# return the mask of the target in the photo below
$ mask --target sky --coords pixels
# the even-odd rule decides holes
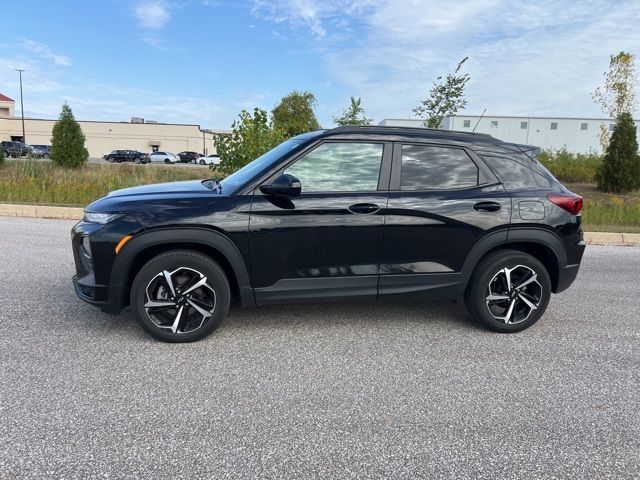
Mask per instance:
[[[68,102],[78,119],[128,121],[134,116],[163,122],[192,123],[215,129],[228,128],[241,110],[258,107],[270,110],[292,89],[311,91],[317,98],[316,113],[322,127],[330,127],[335,116],[348,105],[350,96],[361,97],[367,114],[376,123],[385,118],[411,118],[413,110],[427,94],[435,78],[453,69],[461,58],[470,57],[463,69],[472,76],[467,86],[467,114],[505,115],[560,116],[602,116],[599,106],[592,101],[591,94],[602,81],[611,55],[624,50],[640,55],[640,0],[534,0],[165,0],[25,0],[2,3],[0,32],[0,92],[16,100],[16,114],[20,110],[18,74],[13,68],[23,68],[25,116],[56,119],[63,102]]]

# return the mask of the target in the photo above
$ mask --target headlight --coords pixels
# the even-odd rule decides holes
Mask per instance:
[[[85,235],[85,236],[82,237],[82,242],[81,242],[83,250],[88,257],[92,257],[92,255],[89,237]]]
[[[102,224],[106,224],[114,220],[120,216],[120,214],[108,213],[100,213],[84,212],[84,221],[87,222]]]

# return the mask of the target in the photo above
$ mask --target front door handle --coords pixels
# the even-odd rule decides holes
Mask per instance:
[[[478,211],[483,210],[481,211],[495,212],[500,210],[501,209],[501,205],[499,203],[495,202],[487,201],[483,201],[485,202],[479,202],[474,205],[473,208]]]
[[[363,203],[359,204],[355,204],[348,207],[349,212],[356,214],[372,214],[377,212],[381,209],[377,204]]]

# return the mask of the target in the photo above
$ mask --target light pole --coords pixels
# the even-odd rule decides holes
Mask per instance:
[[[26,70],[22,69],[14,69],[19,72],[20,86],[20,97],[21,107],[22,129],[23,137],[22,135],[22,140],[26,145],[26,136],[25,132],[24,113],[23,96],[22,79],[22,73]]]

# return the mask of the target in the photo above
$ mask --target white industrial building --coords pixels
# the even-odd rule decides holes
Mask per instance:
[[[615,120],[598,118],[538,117],[457,115],[444,118],[442,129],[490,134],[494,137],[509,142],[538,146],[544,149],[557,150],[564,148],[568,151],[574,153],[600,153],[599,135],[601,122],[612,131]],[[386,119],[381,121],[379,125],[394,126],[423,127],[423,119]],[[640,120],[635,119],[636,127],[640,124]]]

